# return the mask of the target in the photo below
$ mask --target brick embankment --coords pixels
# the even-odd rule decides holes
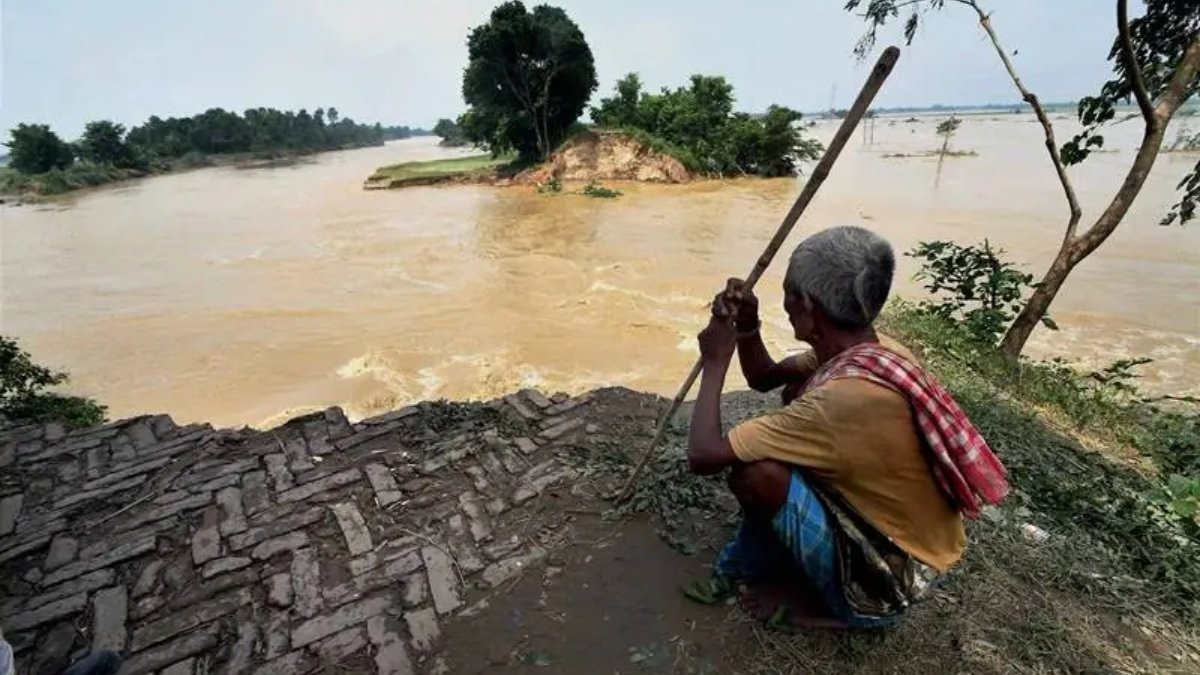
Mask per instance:
[[[142,417],[68,433],[59,425],[0,427],[0,627],[17,652],[18,673],[54,673],[90,648],[116,649],[126,658],[124,673],[245,673],[280,674],[327,670],[400,674],[445,671],[438,654],[439,624],[466,610],[556,546],[553,530],[528,525],[536,498],[547,490],[570,485],[577,472],[562,460],[563,449],[599,431],[592,423],[594,396],[548,398],[529,390],[492,403],[467,405],[423,404],[351,424],[337,408],[299,418],[273,430],[215,430],[207,425],[178,426],[167,416]]]

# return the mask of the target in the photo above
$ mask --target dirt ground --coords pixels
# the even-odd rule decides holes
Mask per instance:
[[[593,517],[580,518],[579,543],[562,552],[546,568],[525,574],[507,594],[500,595],[479,613],[451,625],[444,635],[444,652],[451,672],[466,675],[484,673],[634,673],[647,672],[702,673],[730,672],[729,652],[749,638],[749,631],[723,619],[732,608],[702,607],[685,599],[679,589],[690,581],[708,576],[707,556],[684,556],[668,547],[644,519],[617,527]]]

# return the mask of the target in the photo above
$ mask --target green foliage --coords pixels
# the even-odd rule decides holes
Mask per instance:
[[[561,193],[563,189],[563,185],[560,179],[556,176],[552,176],[549,180],[537,186],[537,192],[545,194],[556,194]]]
[[[340,118],[335,108],[318,109],[318,114],[311,114],[305,109],[295,112],[260,107],[246,110],[243,116],[217,107],[191,117],[161,119],[155,116],[129,131],[127,142],[135,149],[152,158],[180,159],[190,153],[211,154],[280,152],[301,153],[346,148],[380,145],[390,133],[393,137],[404,128],[391,127],[389,132],[379,125],[359,124],[349,118]]]
[[[514,0],[500,5],[493,10],[487,23],[473,29],[468,36],[468,65],[464,73],[461,92],[470,109],[457,121],[468,140],[497,154],[514,151],[524,160],[545,159],[562,140],[581,113],[597,84],[592,53],[581,31],[562,9],[541,4],[528,11],[522,3]]]
[[[460,147],[470,144],[463,131],[453,120],[443,118],[438,120],[433,129],[433,133],[441,138],[440,145],[448,147]]]
[[[801,113],[782,106],[771,105],[763,116],[733,112],[733,87],[721,76],[692,75],[689,86],[654,94],[642,92],[642,83],[637,73],[631,73],[617,82],[614,95],[603,99],[591,111],[593,121],[600,126],[625,130],[636,129],[653,139],[652,147],[678,158],[691,170],[717,175],[787,176],[795,174],[798,162],[817,158],[822,148],[817,141],[805,138],[796,123],[802,118]]]
[[[594,181],[591,181],[582,189],[581,194],[587,196],[597,198],[609,199],[618,197],[622,195],[620,191],[605,187]]]
[[[66,383],[68,376],[64,373],[54,371],[34,363],[29,354],[21,349],[15,340],[0,335],[0,413],[11,419],[23,421],[41,421],[60,420],[71,426],[88,426],[103,423],[106,408],[89,399],[62,395],[45,390]]]
[[[1023,306],[1025,294],[1033,288],[1033,277],[1001,258],[1003,249],[993,250],[986,239],[981,246],[964,246],[948,241],[922,242],[906,255],[920,259],[921,267],[915,278],[926,282],[924,288],[939,299],[920,303],[924,311],[961,323],[971,336],[982,343],[994,344]],[[1047,316],[1042,322],[1048,327],[1057,328]]]
[[[69,145],[61,140],[47,125],[22,123],[10,131],[10,140],[5,144],[9,150],[9,166],[22,173],[31,174],[43,173],[55,169],[62,169],[71,165],[74,160],[74,155]]]
[[[119,168],[141,168],[146,164],[125,140],[125,126],[106,120],[89,122],[86,126],[84,133],[78,143],[80,159],[99,165],[107,165]]]
[[[951,117],[939,123],[935,130],[938,135],[948,137],[952,137],[961,124],[961,119],[953,115]]]
[[[965,325],[912,304],[897,301],[882,316],[880,328],[918,350],[927,366],[944,382],[1008,467],[1017,492],[1013,500],[1041,513],[1049,529],[1096,542],[1105,557],[1111,557],[1139,575],[1165,585],[1176,604],[1200,618],[1200,563],[1200,532],[1186,516],[1190,508],[1182,502],[1194,495],[1174,473],[1184,478],[1189,486],[1200,477],[1200,414],[1159,409],[1127,385],[1127,376],[1101,377],[1072,369],[1062,362],[1011,361],[973,335]],[[1158,466],[1157,476],[1131,470],[1127,461],[1117,462],[1083,448],[1052,430],[1057,423],[1070,427],[1109,447],[1132,447]],[[1100,371],[1127,374],[1137,359]]]

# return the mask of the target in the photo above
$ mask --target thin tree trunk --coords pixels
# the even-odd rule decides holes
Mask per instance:
[[[937,166],[935,178],[935,188],[940,184],[940,177],[942,172],[944,160],[948,147],[949,137],[948,133],[944,138],[943,144],[939,153],[939,160]]]
[[[1122,221],[1144,184],[1159,153],[1165,133],[1166,122],[1147,127],[1139,150],[1120,188],[1108,206],[1093,225],[1083,233],[1063,245],[1051,266],[1001,341],[1000,352],[1014,360],[1019,356],[1032,332],[1045,315],[1061,286],[1074,267],[1100,246]]]
[[[1122,221],[1143,186],[1160,151],[1167,127],[1172,117],[1185,100],[1187,89],[1200,72],[1200,38],[1196,38],[1189,46],[1150,117],[1147,117],[1143,139],[1133,162],[1120,188],[1106,209],[1088,230],[1077,237],[1070,237],[1064,243],[1052,266],[1001,341],[1000,350],[1004,355],[1014,360],[1018,357],[1033,330],[1042,319],[1065,279],[1072,269],[1101,245]],[[1127,26],[1121,24],[1121,32],[1127,31]],[[1136,64],[1127,64],[1132,69],[1136,69]]]

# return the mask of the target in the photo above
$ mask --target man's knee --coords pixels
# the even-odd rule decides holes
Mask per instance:
[[[792,470],[786,464],[770,460],[764,460],[750,463],[736,465],[731,471],[728,482],[730,489],[748,514],[761,517],[770,517],[786,502],[790,485]]]

